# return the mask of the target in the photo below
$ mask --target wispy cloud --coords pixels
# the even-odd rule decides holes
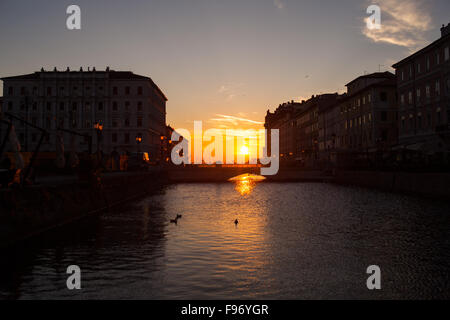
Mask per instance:
[[[239,96],[244,96],[246,95],[241,92],[244,85],[245,84],[239,83],[241,84],[225,85],[221,85],[218,90],[218,93],[221,95],[225,96],[226,100],[231,100]]]
[[[220,128],[228,128],[240,126],[249,126],[247,125],[255,126],[253,125],[261,126],[265,123],[258,121],[257,121],[240,116],[225,115],[221,114],[217,114],[212,118],[210,120],[211,122],[215,122]],[[239,115],[240,115],[244,113],[239,113]]]
[[[279,9],[283,9],[285,8],[285,4],[283,0],[273,0],[273,3],[275,7]]]
[[[427,42],[425,38],[425,33],[432,28],[432,19],[429,6],[425,0],[379,0],[377,4],[381,7],[381,29],[367,29],[366,23],[368,17],[364,19],[364,23],[362,33],[374,42],[383,42],[405,47],[411,50],[414,50],[422,46]],[[368,2],[369,6],[373,2]]]

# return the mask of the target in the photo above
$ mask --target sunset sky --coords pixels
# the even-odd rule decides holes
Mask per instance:
[[[176,128],[192,128],[193,120],[203,120],[205,127],[257,128],[262,126],[267,108],[273,110],[282,102],[307,98],[313,94],[344,91],[346,83],[365,72],[390,70],[391,64],[440,37],[440,25],[450,22],[450,4],[448,0],[422,1],[386,0],[377,2],[356,0],[335,1],[263,0],[169,0],[147,1],[142,0],[46,1],[0,0],[0,76],[9,76],[37,71],[42,67],[50,71],[55,66],[59,69],[95,66],[97,70],[110,66],[114,70],[128,70],[151,77],[168,97],[167,122]],[[382,12],[382,31],[370,32],[365,28],[366,9],[371,3],[380,5]],[[71,4],[80,5],[82,13],[82,28],[79,32],[66,30],[66,7]]]

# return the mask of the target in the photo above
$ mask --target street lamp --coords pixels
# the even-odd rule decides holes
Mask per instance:
[[[142,136],[138,135],[137,135],[135,139],[138,147],[138,152],[140,152],[140,145],[142,142]]]
[[[101,151],[100,150],[100,146],[102,138],[102,136],[103,124],[100,122],[96,122],[94,125],[94,129],[96,130],[97,138],[97,152]]]

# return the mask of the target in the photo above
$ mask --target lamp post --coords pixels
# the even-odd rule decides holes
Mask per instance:
[[[140,147],[141,142],[142,144],[142,136],[138,135],[137,135],[135,139],[138,147],[138,152],[141,152]]]
[[[97,152],[101,151],[100,150],[100,145],[102,140],[102,136],[103,124],[100,122],[96,122],[94,125],[94,129],[96,130],[97,138]]]

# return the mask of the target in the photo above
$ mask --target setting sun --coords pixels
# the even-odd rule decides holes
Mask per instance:
[[[240,150],[240,153],[243,155],[249,155],[249,148],[246,146],[242,146]]]

